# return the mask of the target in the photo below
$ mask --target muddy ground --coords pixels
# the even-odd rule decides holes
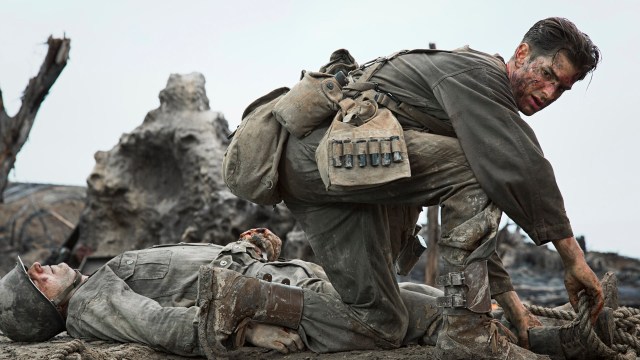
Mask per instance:
[[[31,344],[15,343],[0,335],[0,360],[11,359],[26,359],[95,360],[122,360],[126,359],[135,360],[158,360],[162,359],[181,360],[186,358],[155,351],[147,346],[135,344],[121,344],[98,341],[86,341],[74,340],[64,333],[47,342]],[[424,346],[410,346],[391,351],[357,351],[327,354],[315,354],[311,352],[304,352],[284,355],[277,352],[247,347],[242,349],[235,359],[268,359],[301,360],[321,359],[326,360],[352,359],[357,360],[389,360],[412,359],[434,359],[434,347]]]

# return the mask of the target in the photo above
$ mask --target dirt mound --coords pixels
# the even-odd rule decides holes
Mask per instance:
[[[11,270],[16,265],[16,258],[19,254],[26,263],[46,260],[56,250],[60,247],[71,233],[80,216],[85,204],[85,188],[77,186],[67,186],[43,184],[10,183],[4,193],[4,203],[0,205],[0,251],[2,255],[0,259],[0,277]]]

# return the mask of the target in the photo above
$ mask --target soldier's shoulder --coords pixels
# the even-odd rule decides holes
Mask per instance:
[[[468,58],[469,60],[489,66],[501,70],[505,70],[506,66],[504,58],[498,54],[491,54],[473,49],[469,45],[465,45],[465,46],[452,50],[452,53],[462,57]]]

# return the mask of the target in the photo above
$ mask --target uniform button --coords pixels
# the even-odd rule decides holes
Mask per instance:
[[[225,260],[223,260],[220,262],[221,266],[225,266],[229,263]]]
[[[126,264],[129,265],[133,264],[133,260],[130,260],[126,261]]]

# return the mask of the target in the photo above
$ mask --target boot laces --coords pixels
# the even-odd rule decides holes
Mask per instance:
[[[490,342],[492,353],[498,353],[498,342],[500,342],[500,345],[505,346],[510,342],[517,345],[518,338],[504,325],[496,319],[490,319],[484,327],[488,327],[489,331],[489,338],[487,342]],[[501,335],[499,332],[502,332],[506,337]]]

